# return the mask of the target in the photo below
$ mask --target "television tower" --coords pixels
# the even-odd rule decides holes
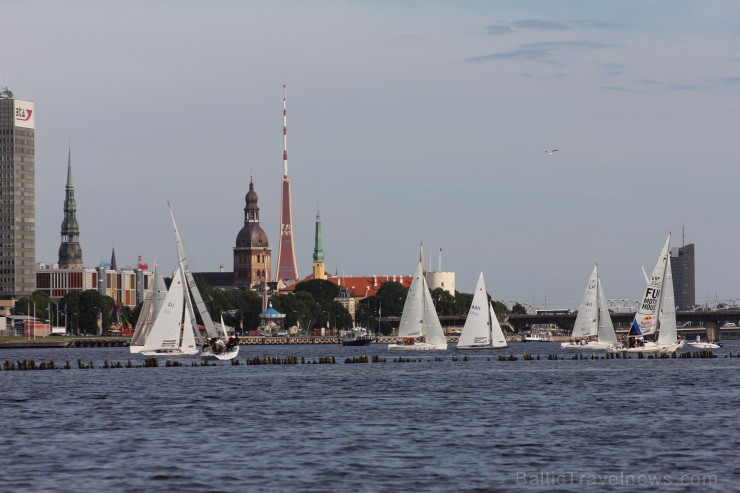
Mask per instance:
[[[281,193],[280,230],[280,240],[278,246],[278,258],[275,281],[295,281],[299,279],[298,274],[294,247],[293,234],[291,201],[290,182],[288,175],[287,136],[287,120],[286,87],[283,83],[283,121],[284,141],[283,164],[283,173]]]

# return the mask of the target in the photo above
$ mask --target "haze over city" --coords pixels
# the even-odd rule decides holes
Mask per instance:
[[[21,99],[34,101],[36,113],[36,261],[57,262],[69,139],[84,261],[91,267],[108,260],[114,243],[119,266],[135,264],[138,256],[174,269],[177,257],[165,201],[171,201],[194,271],[232,270],[232,246],[244,220],[244,198],[252,175],[259,198],[261,223],[276,254],[282,168],[282,84],[287,84],[289,172],[292,184],[296,252],[300,277],[310,274],[316,209],[321,211],[327,272],[351,275],[412,274],[422,239],[432,268],[438,269],[438,249],[443,248],[442,269],[457,272],[457,290],[471,293],[481,269],[493,298],[575,309],[595,261],[608,298],[638,298],[645,287],[640,265],[650,272],[669,230],[673,244],[696,243],[696,300],[740,298],[736,190],[739,180],[736,137],[740,114],[739,4],[727,1],[597,2],[578,1],[424,2],[88,2],[10,1],[4,2],[0,30],[5,46],[0,78]]]

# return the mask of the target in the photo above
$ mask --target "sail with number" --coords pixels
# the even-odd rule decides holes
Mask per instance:
[[[670,233],[659,256],[652,274],[647,285],[646,290],[632,324],[634,330],[638,330],[643,335],[649,335],[655,333],[657,329],[662,297],[661,295],[664,284],[664,280],[669,255]]]
[[[472,302],[461,334],[456,349],[480,349],[506,347],[507,345],[503,333],[492,306],[488,299],[483,273],[481,272],[476,286]]]
[[[168,203],[170,213],[176,241],[180,267],[183,272],[188,289],[191,294],[198,312],[202,319],[207,333],[209,337],[219,337],[220,334],[218,333],[197,287],[190,269],[183,245],[172,210]],[[188,307],[192,315],[193,309],[189,304]]]
[[[574,338],[581,338],[595,336],[598,334],[598,329],[599,325],[598,320],[599,316],[598,295],[598,265],[596,265],[593,270],[589,280],[577,313],[571,335]]]

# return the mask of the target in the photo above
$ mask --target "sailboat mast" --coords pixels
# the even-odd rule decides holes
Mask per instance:
[[[196,306],[203,320],[204,325],[207,332],[212,338],[220,336],[216,330],[213,322],[202,298],[198,290],[191,271],[189,265],[172,210],[168,201],[168,206],[170,213],[176,240],[179,264],[185,277],[187,287],[191,293]]]

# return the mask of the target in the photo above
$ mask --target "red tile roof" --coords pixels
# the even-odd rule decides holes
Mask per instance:
[[[409,288],[412,281],[412,276],[408,275],[398,276],[398,275],[368,276],[340,276],[338,277],[327,274],[327,281],[340,286],[347,288],[352,296],[359,299],[374,296],[380,288],[385,282],[392,281],[401,283],[404,287]],[[293,292],[296,286],[301,282],[309,281],[315,278],[311,275],[279,291],[280,293]]]

